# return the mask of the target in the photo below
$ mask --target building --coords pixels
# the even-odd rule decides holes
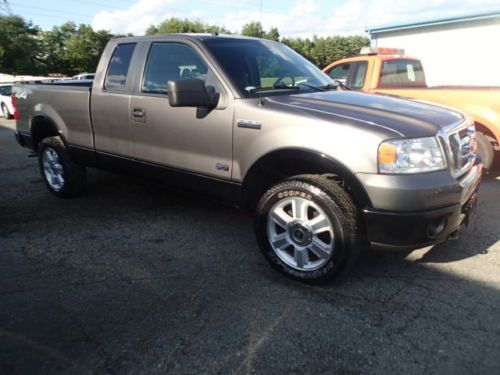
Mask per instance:
[[[375,27],[366,29],[370,36],[374,47],[386,47],[403,48],[407,55],[418,58],[422,61],[429,85],[467,85],[500,86],[500,14],[500,10],[491,12],[466,16],[387,26]]]

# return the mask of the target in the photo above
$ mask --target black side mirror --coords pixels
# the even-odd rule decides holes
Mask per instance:
[[[213,108],[218,104],[219,96],[211,86],[206,87],[203,81],[199,79],[181,79],[179,80],[172,80],[168,81],[168,97],[170,106],[175,107],[200,107]]]

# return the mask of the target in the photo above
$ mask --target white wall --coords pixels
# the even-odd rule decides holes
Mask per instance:
[[[495,24],[478,21],[469,24],[466,28],[464,23],[444,25],[438,28],[406,31],[403,35],[379,35],[378,39],[372,40],[372,46],[385,47],[404,48],[407,55],[418,58],[422,61],[429,86],[446,84],[463,85],[500,86],[500,20]]]

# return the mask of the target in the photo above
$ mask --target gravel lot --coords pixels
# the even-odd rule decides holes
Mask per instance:
[[[500,170],[484,180],[475,221],[461,233],[460,240],[408,253],[369,250],[350,274],[326,286],[312,287],[293,282],[274,272],[260,255],[254,237],[251,216],[232,208],[192,196],[176,193],[148,181],[91,170],[89,192],[79,199],[61,200],[52,196],[41,182],[35,161],[14,142],[11,121],[0,120],[0,235],[0,373],[124,374],[128,373],[233,374],[500,374]]]

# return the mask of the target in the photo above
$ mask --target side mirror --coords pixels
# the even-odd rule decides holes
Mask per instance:
[[[175,107],[200,107],[213,108],[218,104],[219,96],[211,86],[206,87],[203,81],[199,79],[182,79],[180,80],[172,80],[168,81],[168,97],[170,106]]]

